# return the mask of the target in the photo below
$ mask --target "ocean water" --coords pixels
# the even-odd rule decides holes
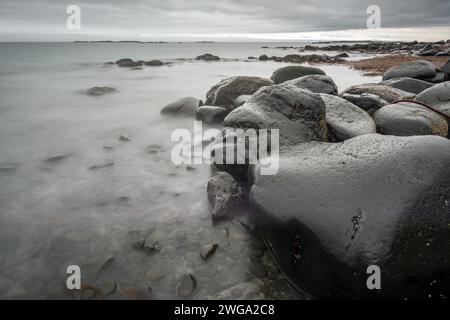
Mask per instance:
[[[246,57],[264,54],[283,56],[296,50],[264,49],[260,47],[300,44],[221,43],[147,44],[124,43],[1,43],[0,50],[0,299],[24,298],[43,299],[49,298],[78,299],[81,293],[65,289],[68,265],[80,265],[83,285],[99,288],[108,283],[116,283],[116,291],[105,298],[138,298],[151,287],[153,298],[177,298],[177,286],[184,273],[192,273],[197,280],[197,288],[192,298],[252,298],[300,299],[305,297],[294,290],[279,272],[258,235],[247,228],[251,223],[244,211],[233,220],[216,223],[211,222],[206,196],[206,184],[211,171],[207,165],[175,166],[170,159],[172,131],[178,128],[193,130],[193,119],[162,117],[159,112],[162,106],[180,97],[191,96],[203,98],[210,87],[225,77],[240,75],[269,77],[274,70],[287,64],[272,62],[246,61]],[[335,80],[340,90],[355,84],[379,81],[379,77],[367,77],[344,66],[320,65],[322,69]],[[160,67],[145,67],[141,71],[102,64],[125,57],[148,60],[159,59],[173,64]],[[142,238],[159,242],[160,250],[149,254],[132,248],[132,244]],[[96,97],[84,95],[83,91],[94,86],[110,86],[118,89],[117,93]],[[205,262],[199,256],[201,245],[219,243],[217,253]],[[208,63],[191,60],[196,56],[207,52],[221,56],[225,61]],[[63,160],[51,162],[45,160],[56,155],[67,156]],[[107,162],[114,165],[94,170],[88,168]],[[158,152],[148,152],[151,145],[158,145]],[[118,140],[124,134],[130,136],[130,141]]]

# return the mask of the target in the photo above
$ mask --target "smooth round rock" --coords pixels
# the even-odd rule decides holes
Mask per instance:
[[[422,135],[437,135],[445,137],[448,135],[448,128],[447,121],[442,116],[419,104],[407,102],[403,102],[384,106],[373,114],[374,119],[379,133],[387,135],[405,136]]]
[[[450,140],[436,136],[398,137],[369,134],[334,144],[315,142],[305,143],[283,149],[280,155],[280,170],[276,176],[260,175],[258,167],[255,176],[255,183],[251,189],[250,200],[256,223],[281,270],[296,287],[317,298],[360,299],[377,298],[394,299],[426,299],[430,296],[450,295],[450,263],[450,183]],[[367,290],[367,268],[372,265],[378,266],[381,271],[381,290]]]
[[[308,90],[287,84],[281,84],[262,88],[257,92],[243,105],[232,111],[224,120],[224,126],[234,128],[273,129],[279,129],[280,145],[291,144],[314,140],[327,141],[327,129],[325,119],[325,107],[323,102],[319,95]]]
[[[438,110],[446,115],[450,118],[450,82],[445,82],[443,83],[434,85],[434,86],[422,92],[416,97],[416,101],[423,103],[432,107]]]
[[[193,275],[188,273],[184,274],[178,286],[178,295],[181,297],[190,297],[193,293],[195,290],[197,286],[197,281]]]
[[[373,94],[378,96],[382,99],[390,103],[400,100],[405,99],[412,99],[416,96],[414,94],[397,89],[389,86],[377,84],[364,84],[362,85],[356,85],[347,89],[342,93],[355,94],[361,94],[366,93]]]
[[[327,94],[320,94],[320,96],[324,102],[326,109],[326,121],[329,129],[329,133],[333,141],[342,141],[361,135],[373,133],[376,133],[376,127],[374,122],[370,115],[366,112],[350,102],[340,97]]]
[[[384,106],[389,104],[388,102],[376,95],[368,93],[356,94],[352,94],[344,93],[339,96],[364,110],[370,115],[372,114],[377,110]]]
[[[380,84],[386,85],[408,92],[415,93],[413,94],[418,94],[423,91],[433,86],[433,84],[429,83],[429,82],[418,79],[411,78],[407,78],[403,77],[404,78],[396,78],[384,81],[383,80]]]
[[[194,97],[183,97],[165,106],[161,109],[161,114],[185,115],[195,115],[199,107],[203,105],[202,101]]]
[[[158,60],[153,60],[146,62],[145,65],[148,66],[162,66],[165,64],[162,61]]]
[[[290,84],[307,89],[315,93],[322,93],[334,95],[338,95],[338,90],[337,86],[331,77],[324,75],[309,75],[306,76],[287,81],[284,83]]]
[[[278,69],[271,75],[271,80],[277,84],[279,84],[290,80],[308,75],[315,75],[313,74],[325,75],[324,71],[318,68],[306,66],[287,66]]]
[[[206,99],[205,104],[215,106],[221,106],[226,108],[230,110],[233,109],[234,100],[238,97],[242,95],[251,95],[261,88],[261,87],[273,85],[273,83],[271,80],[258,77],[238,76],[236,77],[227,78],[221,81],[217,84],[210,88],[206,95]]]
[[[435,77],[436,73],[436,69],[433,63],[423,60],[418,60],[406,63],[393,67],[386,71],[383,77],[383,80],[388,80],[394,78],[404,77],[422,79],[429,79]]]

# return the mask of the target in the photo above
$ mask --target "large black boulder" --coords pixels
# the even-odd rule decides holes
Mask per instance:
[[[296,287],[313,296],[321,298],[371,298],[420,299],[449,297],[450,291],[450,183],[450,140],[435,136],[395,137],[371,134],[361,136],[336,144],[316,142],[304,143],[284,148],[280,155],[280,169],[277,175],[259,175],[258,166],[255,172],[255,182],[251,189],[250,199],[257,225],[281,270]],[[377,265],[381,271],[381,290],[369,290],[367,286],[367,267]]]
[[[308,75],[285,82],[285,84],[292,84],[299,87],[305,88],[315,93],[322,93],[336,95],[338,94],[338,89],[336,84],[331,77],[324,75]]]
[[[409,92],[416,94],[418,94],[423,91],[433,86],[433,84],[429,83],[429,82],[418,79],[402,77],[403,78],[396,78],[384,81],[379,84],[381,84],[390,86],[404,91]]]

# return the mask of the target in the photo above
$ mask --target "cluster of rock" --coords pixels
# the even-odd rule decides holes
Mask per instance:
[[[372,54],[385,53],[412,53],[424,56],[450,56],[450,40],[446,41],[442,40],[437,42],[420,42],[416,41],[408,42],[373,42],[349,44],[314,45],[308,45],[298,50],[313,51],[339,51],[356,52]]]
[[[124,58],[120,59],[115,62],[107,62],[104,64],[109,65],[114,65],[114,64],[120,67],[129,68],[139,68],[145,66],[153,66],[151,67],[157,66],[161,66],[165,65],[165,63],[159,60],[149,60],[151,61],[137,60],[135,61],[130,58]]]
[[[334,56],[330,56],[326,54],[316,54],[306,55],[290,54],[283,57],[262,55],[258,58],[260,62],[261,61],[273,61],[277,62],[298,63],[306,63],[304,62],[313,63],[341,63],[345,62],[345,58],[350,56],[346,53],[342,53]]]
[[[202,106],[196,98],[190,105],[191,114],[221,122],[224,128],[263,129],[278,129],[280,138],[279,172],[275,175],[261,175],[261,165],[213,163],[214,173],[208,184],[208,197],[214,218],[231,215],[236,207],[245,203],[252,208],[254,220],[283,272],[296,287],[316,297],[388,298],[444,298],[449,296],[450,262],[450,142],[448,138],[448,122],[450,118],[450,82],[432,83],[437,74],[443,71],[422,62],[414,62],[388,70],[380,83],[353,86],[339,93],[335,82],[320,69],[303,66],[291,66],[277,69],[269,79],[254,77],[234,77],[223,80],[209,90],[206,96],[206,106]],[[382,290],[368,290],[366,283],[368,265],[378,265],[382,273]],[[224,148],[223,141],[216,141],[211,151]],[[185,108],[180,102],[180,107],[170,107],[176,114]],[[210,117],[220,109],[220,117]]]

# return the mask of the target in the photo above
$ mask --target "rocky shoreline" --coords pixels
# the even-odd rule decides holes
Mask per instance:
[[[353,86],[339,93],[333,80],[321,68],[299,65],[286,66],[275,70],[270,79],[238,76],[222,80],[207,92],[205,103],[196,98],[184,98],[163,108],[161,114],[194,116],[208,122],[222,123],[225,137],[228,129],[278,129],[280,138],[280,172],[272,176],[261,175],[261,165],[245,164],[222,164],[214,155],[220,148],[226,156],[228,148],[235,149],[236,140],[215,141],[211,152],[213,174],[206,187],[213,220],[232,219],[237,207],[248,206],[259,233],[265,241],[281,271],[296,288],[317,298],[445,299],[449,296],[450,244],[450,173],[448,166],[450,159],[449,125],[450,115],[450,60],[440,67],[426,60],[413,60],[393,66],[384,72],[382,82]],[[366,286],[368,265],[378,265],[382,271],[383,290],[368,290]]]

